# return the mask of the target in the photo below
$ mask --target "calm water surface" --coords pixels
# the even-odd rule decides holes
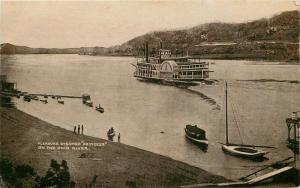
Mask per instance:
[[[284,145],[287,133],[284,121],[290,112],[300,107],[299,84],[242,82],[237,80],[269,79],[284,80],[299,80],[299,66],[293,65],[282,65],[275,63],[268,65],[260,64],[263,62],[229,61],[214,60],[215,64],[211,65],[213,79],[229,80],[231,107],[236,110],[236,119],[232,118],[233,114],[230,110],[230,138],[233,142],[276,146],[277,150],[271,150],[269,156],[270,160],[259,163],[226,155],[222,152],[220,142],[224,142],[224,88],[222,82],[212,86],[198,86],[192,88],[216,100],[221,109],[217,110],[206,101],[201,99],[197,94],[173,87],[147,83],[136,80],[133,76],[134,67],[129,64],[135,62],[135,58],[121,57],[99,57],[72,55],[15,55],[13,56],[1,56],[1,74],[7,74],[10,81],[17,82],[17,89],[33,93],[62,94],[80,96],[84,93],[90,94],[94,103],[102,105],[105,109],[105,113],[101,114],[93,109],[83,105],[80,99],[65,99],[65,105],[58,104],[55,100],[48,98],[48,105],[35,101],[28,103],[20,99],[16,100],[18,108],[41,119],[70,130],[73,130],[74,125],[83,124],[85,134],[106,139],[106,131],[113,126],[117,132],[121,132],[121,142],[130,145],[174,158],[226,177],[234,179],[246,174],[260,166],[293,155]],[[206,130],[209,141],[209,147],[206,153],[186,140],[184,136],[184,128],[187,123],[197,124]],[[240,123],[242,127],[236,127]]]

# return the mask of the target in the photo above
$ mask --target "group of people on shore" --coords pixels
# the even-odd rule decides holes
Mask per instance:
[[[76,126],[75,124],[74,129],[74,134],[79,134],[77,135],[82,134],[83,136],[83,132],[84,128],[83,125],[80,125]]]
[[[83,135],[84,127],[83,125],[78,125],[76,126],[75,124],[74,129],[74,134]],[[115,135],[115,131],[113,127],[112,127],[108,130],[107,135],[109,140],[113,141],[113,139]],[[119,132],[118,134],[118,141],[119,143],[121,139],[121,135]]]

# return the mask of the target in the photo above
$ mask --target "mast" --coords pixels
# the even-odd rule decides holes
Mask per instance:
[[[228,114],[227,110],[228,112],[227,107],[227,81],[225,81],[225,86],[226,84],[225,91],[225,101],[226,109],[225,107],[226,121],[225,123],[226,127],[226,145],[228,145]]]

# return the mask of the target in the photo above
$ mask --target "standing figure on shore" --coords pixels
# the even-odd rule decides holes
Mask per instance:
[[[74,127],[74,134],[76,134],[76,124]]]
[[[83,125],[81,125],[81,133],[83,136]]]
[[[80,134],[80,125],[78,125],[77,131],[78,129],[78,134]]]
[[[118,135],[118,143],[120,143],[120,132]]]
[[[115,137],[115,132],[112,126],[108,131],[107,134],[108,140],[113,141],[114,135]]]

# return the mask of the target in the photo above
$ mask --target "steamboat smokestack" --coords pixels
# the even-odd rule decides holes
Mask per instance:
[[[160,44],[159,55],[159,61],[161,64],[161,52],[162,46],[162,42],[160,40]]]
[[[149,59],[148,55],[149,57],[148,52],[148,41],[146,41],[145,48],[145,56],[147,63]]]

